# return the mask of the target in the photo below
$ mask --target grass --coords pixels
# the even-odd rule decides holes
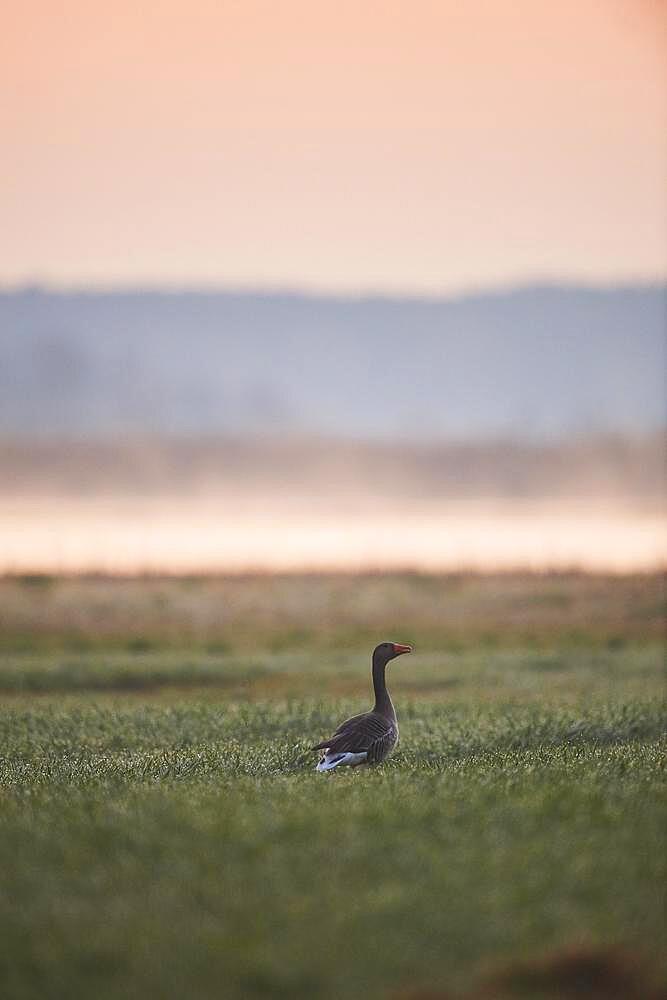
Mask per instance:
[[[587,646],[662,639],[667,603],[663,576],[655,573],[630,576],[601,576],[582,574],[436,574],[416,573],[314,574],[137,578],[21,576],[0,577],[0,652],[23,653],[117,651],[139,653],[172,648],[238,654],[311,650],[357,652],[375,644],[379,633],[418,640],[419,650],[459,652],[467,648],[503,646]]]
[[[192,597],[176,631],[153,629],[153,646],[128,649],[127,642],[148,631],[142,615],[156,581],[147,581],[133,630],[123,625],[128,592],[143,594],[139,581],[50,581],[48,585],[5,581],[5,621],[18,611],[42,624],[39,642],[24,650],[6,645],[0,662],[0,995],[10,998],[265,998],[441,997],[480,998],[656,997],[667,970],[659,952],[664,941],[665,719],[663,700],[663,648],[647,608],[659,605],[657,581],[611,581],[606,606],[602,582],[539,578],[536,591],[566,590],[568,599],[528,601],[530,580],[512,581],[499,600],[507,615],[489,632],[493,589],[486,580],[463,580],[471,629],[445,650],[429,646],[389,667],[402,728],[400,750],[381,767],[319,776],[307,747],[368,701],[367,648],[331,643],[335,623],[346,636],[354,635],[348,579],[314,584],[342,594],[330,631],[317,631],[298,602],[300,583],[280,599],[295,606],[289,628],[311,629],[284,646],[285,623],[265,615],[254,641],[207,633],[189,648],[183,645],[183,622],[205,619],[215,581],[168,581],[167,592]],[[403,593],[401,626],[387,636],[419,642],[418,602],[404,578],[389,582],[384,606],[373,583],[376,618],[390,618],[396,593]],[[53,601],[68,605],[70,586],[79,596],[79,622],[92,640],[88,649],[69,650]],[[117,624],[101,637],[88,625],[104,586]],[[572,593],[599,608],[594,627],[572,639],[579,614]],[[260,605],[263,582],[240,581],[235,607],[248,586]],[[413,584],[441,595],[452,583],[436,579]],[[523,606],[532,618],[529,641],[520,620]],[[623,585],[629,602],[622,618],[617,612]],[[268,578],[264,600],[269,606],[277,581]]]
[[[369,652],[302,650],[228,655],[176,649],[133,654],[114,650],[105,651],[28,654],[0,654],[0,696],[125,694],[170,700],[187,697],[262,699],[271,698],[310,698],[317,692],[326,697],[356,696],[368,698],[369,677],[365,666]],[[563,701],[600,694],[634,696],[661,682],[664,649],[661,643],[631,641],[621,646],[533,647],[469,648],[456,652],[417,652],[391,669],[393,692],[400,698],[452,699],[485,702],[508,698],[521,702],[543,697],[545,691]]]

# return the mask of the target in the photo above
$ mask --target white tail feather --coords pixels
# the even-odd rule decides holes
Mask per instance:
[[[365,762],[367,758],[367,752],[355,753],[350,752],[344,753],[333,753],[327,752],[317,765],[316,770],[321,772],[330,770],[340,766],[354,766]]]

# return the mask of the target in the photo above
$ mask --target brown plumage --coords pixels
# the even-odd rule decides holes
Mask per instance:
[[[371,711],[352,717],[341,724],[332,736],[310,749],[326,751],[317,766],[317,771],[325,771],[340,766],[354,766],[378,763],[386,758],[398,743],[399,731],[395,710],[386,685],[385,672],[388,661],[400,655],[412,651],[412,646],[386,642],[375,647],[372,659],[372,675],[375,698],[375,705]]]

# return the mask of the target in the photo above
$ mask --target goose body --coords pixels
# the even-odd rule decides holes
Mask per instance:
[[[395,710],[386,686],[385,673],[387,662],[404,653],[411,652],[412,647],[395,643],[382,643],[373,651],[372,676],[375,695],[375,705],[371,711],[352,717],[341,724],[332,736],[315,745],[312,750],[323,750],[324,754],[316,766],[318,772],[328,771],[341,766],[354,766],[379,763],[391,753],[398,743],[399,731]]]

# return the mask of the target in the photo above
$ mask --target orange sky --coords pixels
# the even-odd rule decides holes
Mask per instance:
[[[377,0],[151,0],[115,0],[112,5],[93,0],[10,0],[3,9],[0,37],[0,228],[0,283],[42,280],[68,283],[169,282],[434,292],[537,278],[595,280],[654,278],[667,274],[667,97],[665,5],[661,0]]]

